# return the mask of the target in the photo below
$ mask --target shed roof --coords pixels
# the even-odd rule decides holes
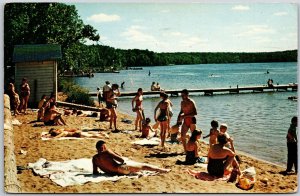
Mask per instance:
[[[13,62],[17,63],[18,62],[31,62],[36,61],[55,60],[59,59],[62,57],[61,50],[61,46],[57,44],[36,44],[32,45],[15,45],[13,55]]]

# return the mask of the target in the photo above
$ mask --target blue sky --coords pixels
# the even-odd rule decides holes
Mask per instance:
[[[123,49],[146,49],[157,52],[254,52],[277,51],[297,49],[298,43],[298,23],[297,19],[298,15],[297,5],[286,3],[253,3],[243,4],[239,3],[233,4],[220,4],[212,3],[208,4],[200,3],[71,3],[77,7],[79,16],[83,20],[85,24],[90,24],[99,31],[101,44]],[[87,44],[92,44],[88,40]]]

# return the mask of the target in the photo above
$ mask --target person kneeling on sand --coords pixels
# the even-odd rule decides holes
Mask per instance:
[[[223,134],[219,134],[217,138],[218,140],[218,144],[215,144],[210,147],[208,154],[208,164],[207,169],[209,174],[213,176],[219,177],[223,177],[224,173],[225,175],[230,173],[229,167],[231,166],[236,170],[239,175],[241,174],[238,162],[235,158],[235,153],[231,150],[224,146],[228,143],[227,137]]]
[[[142,124],[142,128],[141,132],[142,132],[141,138],[145,138],[149,139],[150,137],[150,130],[153,132],[155,132],[153,137],[156,137],[157,135],[157,129],[153,130],[151,126],[150,127],[150,122],[151,122],[150,118],[146,118],[145,123]]]
[[[131,166],[126,164],[124,159],[118,154],[107,148],[106,149],[105,141],[101,140],[96,143],[96,148],[98,152],[95,156],[94,154],[92,161],[93,165],[93,174],[99,174],[98,169],[98,168],[102,170],[104,172],[111,175],[128,175],[128,174],[137,172],[143,170],[154,171],[158,172],[165,173],[170,171],[170,169],[164,169],[149,165],[145,164],[140,164],[136,166]]]
[[[46,137],[56,138],[65,137],[69,137],[86,138],[108,138],[108,136],[106,134],[98,132],[85,132],[78,130],[75,128],[69,128],[59,129],[51,128],[49,131],[47,136]]]

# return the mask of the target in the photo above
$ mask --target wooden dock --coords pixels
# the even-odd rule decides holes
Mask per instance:
[[[217,93],[223,93],[236,94],[242,92],[249,92],[247,93],[256,92],[266,92],[287,91],[297,91],[298,85],[299,84],[291,83],[291,84],[281,85],[274,85],[273,87],[269,87],[265,85],[259,86],[246,86],[242,87],[238,86],[229,88],[217,88],[197,89],[189,89],[187,90],[191,93],[203,93],[204,95],[211,96]],[[165,90],[164,92],[172,96],[178,96],[182,90],[183,89],[177,90]],[[121,92],[120,98],[121,97],[131,97],[136,95],[136,92]],[[159,95],[160,91],[143,91],[143,95]],[[97,92],[90,92],[89,95],[93,96],[97,96]]]

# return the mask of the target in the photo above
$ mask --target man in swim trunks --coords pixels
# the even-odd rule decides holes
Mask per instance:
[[[96,155],[94,155],[92,160],[93,164],[93,174],[99,174],[98,169],[98,168],[102,170],[104,172],[108,174],[115,175],[125,175],[143,170],[154,171],[164,173],[170,171],[169,169],[163,169],[145,164],[141,164],[137,166],[132,166],[126,165],[126,164],[123,158],[119,155],[111,150],[106,148],[105,142],[103,140],[99,140],[96,144],[96,148],[98,152]]]
[[[207,169],[209,174],[213,176],[221,177],[225,174],[229,172],[229,167],[231,167],[235,168],[239,175],[241,174],[239,165],[236,159],[235,158],[235,153],[230,149],[226,147],[224,146],[226,145],[228,141],[226,135],[220,133],[217,138],[218,139],[218,143],[213,145],[210,148],[208,154],[208,164]]]
[[[182,99],[181,105],[181,109],[177,119],[177,123],[180,124],[183,122],[181,129],[181,138],[183,145],[185,153],[186,151],[186,134],[189,129],[190,129],[192,133],[194,129],[195,131],[196,125],[196,120],[195,116],[197,115],[197,111],[195,101],[190,98],[189,97],[189,93],[187,89],[183,89],[181,93]]]

